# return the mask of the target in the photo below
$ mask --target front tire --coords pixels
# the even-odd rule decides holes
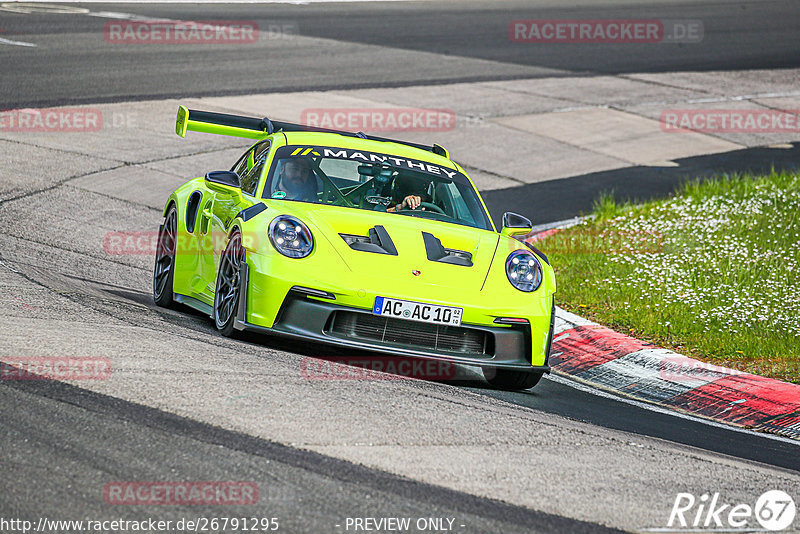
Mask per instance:
[[[224,337],[236,337],[239,332],[234,327],[241,297],[241,270],[245,260],[245,252],[242,244],[241,235],[237,230],[232,236],[220,260],[220,265],[216,285],[213,310],[213,317],[217,328]]]
[[[177,243],[177,208],[173,205],[168,211],[163,224],[160,229],[157,245],[153,279],[153,295],[156,306],[170,308],[174,307],[173,290]]]
[[[484,376],[489,384],[499,389],[508,390],[524,390],[532,388],[537,385],[543,376],[543,372],[533,372],[517,371],[494,368],[485,369],[484,370]]]

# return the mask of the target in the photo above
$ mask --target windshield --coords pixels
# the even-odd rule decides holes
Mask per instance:
[[[288,146],[278,149],[269,172],[263,196],[272,199],[326,204],[357,209],[394,212],[400,215],[432,219],[489,230],[491,225],[477,194],[466,177],[458,171],[421,161],[375,153],[330,147],[309,147]],[[408,197],[415,197],[417,202],[402,202]],[[415,204],[415,209],[410,209],[409,204]]]

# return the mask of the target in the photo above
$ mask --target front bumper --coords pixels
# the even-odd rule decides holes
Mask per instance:
[[[546,359],[541,366],[531,366],[531,325],[507,326],[492,326],[465,324],[460,327],[437,325],[373,315],[370,311],[341,305],[331,300],[312,295],[304,288],[292,287],[287,293],[271,327],[248,323],[248,292],[251,287],[249,266],[244,266],[240,278],[242,290],[235,328],[250,331],[345,347],[389,354],[416,357],[467,365],[533,372],[551,372]]]

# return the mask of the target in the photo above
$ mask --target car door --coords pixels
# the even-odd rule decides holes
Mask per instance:
[[[221,255],[224,251],[228,234],[232,223],[239,212],[257,202],[255,197],[269,154],[270,144],[268,140],[257,144],[247,151],[233,169],[239,175],[242,193],[241,198],[229,194],[214,192],[211,210],[211,229],[209,237],[209,244],[213,252],[213,263],[203,266],[210,271],[205,278],[208,282],[207,292],[213,298],[216,282],[216,275]]]

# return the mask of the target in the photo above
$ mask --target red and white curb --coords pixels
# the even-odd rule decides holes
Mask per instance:
[[[761,432],[768,432],[800,440],[800,386],[702,362],[625,335],[556,307],[553,350],[549,362],[554,373],[594,388],[659,406],[666,409]],[[582,219],[577,218],[536,227],[525,241],[534,243],[565,228],[579,223]]]
[[[627,336],[561,309],[557,307],[553,346],[550,363],[553,372],[593,387],[680,412],[757,431],[772,433],[800,440],[800,386],[705,363]]]

